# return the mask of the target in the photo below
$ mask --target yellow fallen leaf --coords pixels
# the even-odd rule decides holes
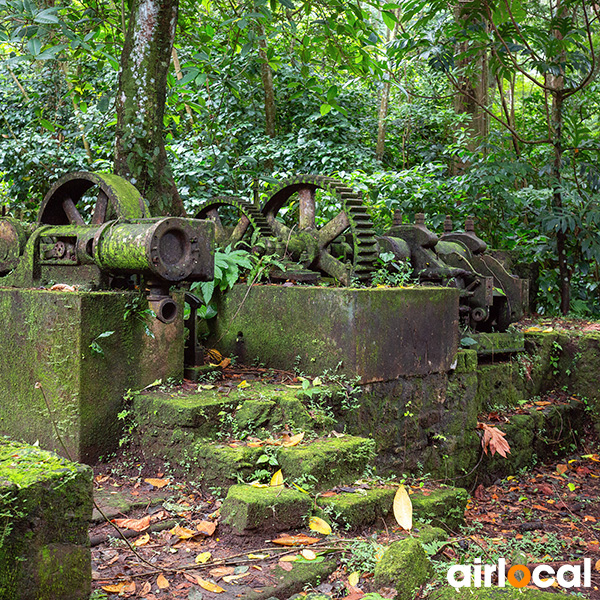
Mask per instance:
[[[271,555],[267,554],[255,554],[251,553],[246,556],[250,559],[255,559],[260,560],[268,558]]]
[[[198,564],[203,564],[207,562],[211,559],[212,555],[209,551],[198,554],[196,557],[194,561]]]
[[[359,572],[354,571],[356,572],[351,573],[348,578],[348,582],[352,587],[356,587],[359,581],[360,577],[360,576]]]
[[[282,486],[284,482],[282,471],[280,468],[271,478],[270,485],[271,487],[278,486]]]
[[[304,549],[300,552],[301,556],[307,560],[314,560],[318,557],[317,556],[315,552],[309,549]]]
[[[203,385],[199,385],[199,388],[207,391],[215,388],[216,386],[212,384],[201,384]]]
[[[320,518],[315,516],[311,516],[309,522],[309,528],[314,531],[315,531],[324,535],[330,535],[332,532],[332,528],[327,522]]]
[[[139,547],[144,545],[148,543],[150,540],[150,535],[148,534],[144,534],[134,541],[133,544],[135,547]]]
[[[413,515],[412,503],[408,494],[404,486],[400,485],[395,495],[393,503],[393,510],[396,521],[404,530],[409,531],[412,529],[412,513]]]
[[[291,562],[296,561],[299,557],[299,555],[287,555],[282,557],[278,560],[281,562]]]
[[[163,576],[165,575],[160,574],[157,578],[156,583],[158,587],[162,590],[167,588],[170,586],[169,581]]]
[[[148,483],[154,487],[158,488],[162,488],[169,484],[170,480],[169,479],[147,478],[143,481],[147,483]]]
[[[600,572],[600,560],[596,561],[596,562],[594,567],[595,571]]]
[[[321,386],[322,384],[322,380],[318,377],[316,377],[313,381],[312,383],[314,387]]]
[[[267,484],[261,483],[257,481],[247,484],[253,487],[258,488],[269,487],[269,485]]]
[[[180,540],[184,540],[192,538],[199,534],[197,532],[192,530],[181,526],[177,524],[173,529],[169,530],[169,534],[170,533],[177,536]]]
[[[286,447],[290,447],[298,445],[303,439],[305,435],[305,431],[290,437],[289,438],[288,440],[283,442],[283,446]]]
[[[246,381],[248,380],[244,380],[239,384],[237,385],[238,389],[244,389],[250,387],[250,384]]]
[[[107,592],[112,593],[120,593],[123,588],[125,587],[125,583],[120,583],[118,584],[114,584],[103,586],[101,586],[102,589]]]
[[[208,591],[215,593],[221,593],[225,591],[223,588],[209,581],[203,579],[197,576],[197,582],[199,586]]]

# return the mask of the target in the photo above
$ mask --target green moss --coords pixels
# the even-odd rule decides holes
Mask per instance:
[[[377,587],[394,587],[398,592],[397,600],[413,600],[415,593],[423,584],[427,582],[432,574],[432,567],[420,543],[415,538],[407,538],[393,543],[385,550],[381,559],[376,566],[374,574],[374,582]]]
[[[374,456],[375,444],[373,440],[351,436],[346,436],[339,438],[320,440],[304,445],[280,449],[278,456],[279,463],[286,479],[294,481],[308,475],[319,483],[315,484],[318,489],[328,489],[338,484],[352,482],[362,474],[368,463]]]
[[[444,529],[437,527],[433,527],[428,524],[422,524],[416,523],[413,532],[418,528],[418,539],[421,544],[431,544],[429,543],[444,541],[448,539],[448,533]]]
[[[518,384],[518,380],[519,376],[513,363],[509,362],[480,366],[477,371],[478,375],[478,399],[486,410],[515,407],[520,400],[524,400],[524,398]]]
[[[305,524],[305,520],[311,509],[311,498],[306,494],[279,486],[275,487],[254,487],[247,485],[235,485],[230,488],[221,508],[223,523],[229,525],[238,533],[247,533],[253,530],[270,531],[277,531],[301,528]]]
[[[556,600],[556,598],[562,596],[571,598],[571,595],[544,591],[528,588],[515,589],[511,587],[499,588],[495,587],[491,588],[467,588],[455,589],[451,587],[445,587],[432,593],[430,597],[442,600]]]
[[[388,488],[376,488],[369,490],[360,490],[354,493],[343,493],[330,497],[318,497],[317,504],[324,509],[329,518],[341,527],[356,528],[372,524],[388,515],[391,510],[396,489]]]
[[[455,373],[467,373],[474,372],[477,368],[478,361],[477,358],[477,351],[468,349],[470,350],[458,350],[456,357],[456,362]]]
[[[235,418],[237,425],[240,430],[255,430],[258,428],[269,425],[271,420],[270,416],[277,403],[271,400],[246,400],[236,413]]]
[[[459,488],[443,488],[432,491],[426,495],[422,492],[416,492],[410,496],[412,502],[414,518],[451,531],[456,531],[460,526],[464,524],[464,513],[469,496],[466,490]]]

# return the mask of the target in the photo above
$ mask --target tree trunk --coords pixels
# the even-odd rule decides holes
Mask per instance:
[[[115,156],[115,172],[129,179],[147,199],[153,214],[185,215],[185,209],[176,188],[164,145],[164,126],[163,121],[166,93],[167,75],[170,63],[178,12],[178,0],[131,0],[129,20],[121,62],[117,100],[117,122]]]
[[[477,149],[482,139],[486,139],[489,132],[489,115],[479,106],[488,104],[489,72],[488,57],[486,52],[482,50],[476,58],[462,58],[456,65],[458,73],[458,91],[454,97],[454,111],[460,114],[468,114],[471,118],[468,128],[469,134],[468,148],[473,152]],[[454,12],[456,21],[465,18],[458,9]],[[456,164],[454,168],[455,172],[461,171],[466,165],[462,164]],[[467,48],[465,42],[459,46],[459,53],[465,52]],[[476,67],[474,76],[466,73],[471,70],[474,62]]]
[[[264,91],[265,103],[265,131],[268,136],[272,138],[276,137],[276,109],[272,70],[268,61],[266,34],[264,26],[262,24],[258,26],[259,34],[259,54],[261,61],[261,77]]]

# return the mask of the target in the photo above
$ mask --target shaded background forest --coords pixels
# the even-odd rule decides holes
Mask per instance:
[[[361,190],[379,232],[389,226],[395,209],[411,220],[416,212],[426,212],[428,226],[439,233],[446,213],[462,226],[467,215],[476,215],[478,233],[492,247],[516,250],[521,261],[540,265],[538,309],[543,315],[568,310],[577,316],[599,316],[600,249],[599,86],[597,79],[598,8],[581,1],[532,2],[476,0],[472,2],[306,2],[297,0],[181,1],[174,51],[164,59],[170,61],[163,135],[177,188],[189,215],[213,195],[264,196],[273,180],[298,173],[321,173],[348,181]],[[60,175],[73,170],[113,170],[119,64],[129,18],[124,0],[87,0],[63,5],[44,0],[0,0],[0,202],[3,213],[32,220],[47,189]]]

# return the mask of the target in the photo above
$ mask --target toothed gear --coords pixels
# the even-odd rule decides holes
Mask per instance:
[[[320,175],[298,175],[280,184],[263,207],[262,212],[268,224],[280,239],[303,232],[302,228],[298,231],[287,228],[276,219],[277,214],[295,192],[309,191],[312,200],[308,202],[308,215],[302,215],[302,202],[300,220],[310,224],[304,231],[312,231],[318,245],[319,255],[313,262],[311,268],[315,267],[335,277],[345,285],[349,285],[353,277],[362,282],[369,282],[377,257],[376,233],[363,201],[361,193],[354,190],[338,180]],[[339,214],[318,230],[314,225],[314,194],[317,189],[321,189],[339,199],[342,208]],[[348,232],[351,234],[353,254],[351,267],[344,266],[346,276],[342,272],[339,266],[344,264],[327,252],[328,246],[341,235]]]
[[[201,206],[196,214],[195,218],[200,219],[210,219],[214,221],[217,227],[217,244],[224,246],[239,241],[243,236],[250,225],[256,231],[258,231],[261,237],[272,237],[273,233],[264,215],[252,204],[236,197],[226,196],[217,196],[208,201]],[[242,217],[232,232],[227,232],[224,227],[220,222],[218,215],[218,208],[223,206],[229,206],[238,210]]]

